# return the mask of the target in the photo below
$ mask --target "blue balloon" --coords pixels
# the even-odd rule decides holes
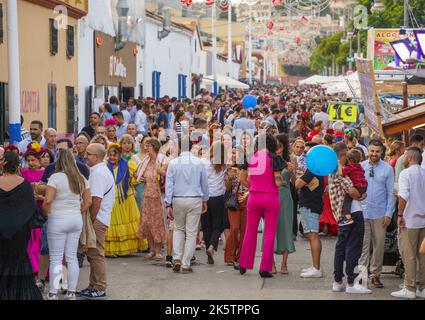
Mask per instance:
[[[326,146],[321,145],[314,147],[308,152],[306,160],[307,167],[314,175],[321,176],[326,176],[336,172],[338,168],[338,159],[337,155],[333,149]]]
[[[257,100],[254,96],[250,95],[246,95],[243,99],[242,101],[242,105],[243,105],[245,109],[255,108],[257,105]]]

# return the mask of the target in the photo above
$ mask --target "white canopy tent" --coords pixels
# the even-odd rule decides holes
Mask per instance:
[[[220,75],[217,76],[217,81],[219,86],[226,86],[230,88],[237,89],[249,89],[249,85],[246,84],[232,78],[226,76]],[[214,78],[211,74],[210,76],[204,76],[202,80],[202,84],[205,85],[212,85],[214,82]]]
[[[340,93],[344,93],[349,97],[353,98],[354,96],[347,81],[349,82],[356,96],[359,97],[361,96],[359,81],[357,72],[347,76],[323,76],[315,75],[307,79],[298,82],[301,85],[320,85],[326,89],[326,93],[331,95]]]

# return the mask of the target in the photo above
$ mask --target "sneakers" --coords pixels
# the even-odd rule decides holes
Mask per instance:
[[[332,289],[333,292],[344,292],[346,290],[346,286],[342,283],[340,284],[336,282],[333,282]]]
[[[302,269],[302,273],[304,273],[308,272],[315,267],[311,266],[308,268]]]
[[[367,288],[362,285],[356,283],[352,286],[347,286],[345,292],[348,294],[371,294],[372,292],[371,290]]]
[[[173,266],[173,257],[171,256],[166,256],[166,267],[168,268],[172,268]]]
[[[66,300],[77,300],[76,294],[74,292],[70,292],[68,291],[64,298]]]
[[[91,290],[83,292],[80,293],[80,296],[85,299],[93,300],[97,300],[106,299],[106,292],[93,289],[94,290]]]
[[[354,220],[350,219],[345,219],[345,218],[339,222],[338,225],[338,226],[342,227],[350,225],[354,223]]]
[[[421,290],[418,289],[416,292],[416,297],[419,298],[425,298],[425,289]]]
[[[191,260],[191,264],[192,263],[196,262],[196,256],[193,256]]]
[[[405,288],[398,291],[392,292],[391,295],[392,297],[408,299],[415,299],[416,297],[416,293],[408,290],[408,289]]]
[[[46,297],[45,300],[59,300],[58,297],[58,295],[57,294],[53,294],[49,293]]]
[[[321,278],[323,275],[321,270],[317,270],[316,268],[312,267],[313,268],[305,272],[301,273],[301,277],[304,278]]]

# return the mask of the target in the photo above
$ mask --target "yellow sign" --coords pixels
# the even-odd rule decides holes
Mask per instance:
[[[353,122],[357,122],[358,107],[356,103],[347,103],[343,102],[339,103],[335,102],[331,102],[330,104],[329,113],[329,120],[332,121]]]

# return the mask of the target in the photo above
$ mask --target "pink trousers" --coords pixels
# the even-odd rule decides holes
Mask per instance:
[[[261,271],[272,271],[274,250],[274,244],[280,208],[280,202],[279,193],[268,193],[250,192],[247,205],[247,224],[241,252],[240,259],[240,266],[246,269],[253,269],[256,251],[258,230],[258,227],[261,217],[263,217],[265,226],[263,235],[264,239],[263,249],[260,268]]]

